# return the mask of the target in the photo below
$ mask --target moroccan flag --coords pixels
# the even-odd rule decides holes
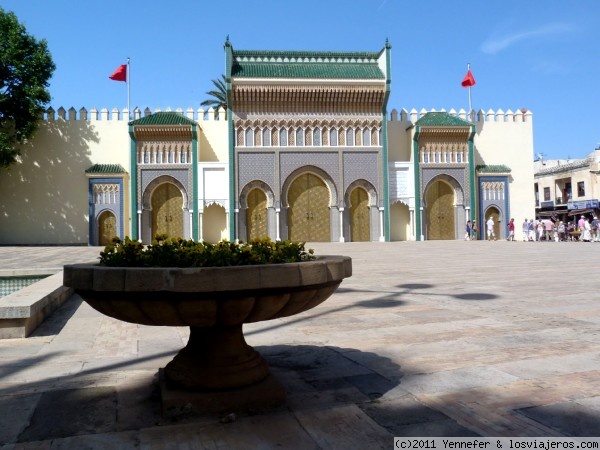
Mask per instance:
[[[127,80],[127,66],[128,65],[124,64],[118,67],[109,78],[115,81],[121,81],[126,82]]]
[[[461,83],[462,86],[465,87],[470,87],[475,85],[476,83],[475,79],[474,78],[470,69],[468,69],[468,71]]]

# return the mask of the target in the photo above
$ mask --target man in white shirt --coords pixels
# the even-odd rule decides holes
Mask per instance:
[[[494,222],[492,217],[490,216],[488,221],[486,222],[487,228],[487,234],[488,240],[491,240],[493,237],[493,240],[496,240],[496,237],[494,231]]]

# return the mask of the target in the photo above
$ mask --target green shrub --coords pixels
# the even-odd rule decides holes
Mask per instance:
[[[125,236],[124,241],[116,237],[100,254],[100,264],[105,266],[118,267],[214,267],[284,263],[305,261],[315,259],[313,249],[305,250],[305,242],[279,241],[273,241],[268,238],[255,240],[248,243],[235,243],[225,240],[215,244],[199,242],[177,238],[168,239],[163,235],[158,235],[153,241],[151,245],[146,246]]]

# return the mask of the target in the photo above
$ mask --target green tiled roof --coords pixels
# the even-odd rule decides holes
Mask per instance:
[[[129,125],[196,125],[196,122],[193,120],[188,118],[181,113],[177,112],[156,112],[154,113],[139,119],[129,122]]]
[[[304,78],[347,79],[384,79],[385,77],[377,65],[357,64],[303,63],[238,63],[233,66],[232,76],[243,78]]]
[[[305,51],[258,51],[242,50],[233,52],[234,60],[232,68],[232,76],[240,78],[301,78],[346,79],[369,79],[384,80],[385,76],[378,64],[379,53],[371,52],[327,52]]]
[[[126,173],[126,170],[119,164],[95,164],[85,170],[85,173],[96,174],[103,174]]]
[[[477,165],[476,168],[477,172],[488,173],[504,173],[511,172],[511,170],[508,166],[504,165]]]
[[[420,119],[416,121],[415,125],[422,126],[430,126],[451,127],[458,126],[463,127],[472,126],[472,123],[458,117],[445,112],[429,112],[424,114]]]

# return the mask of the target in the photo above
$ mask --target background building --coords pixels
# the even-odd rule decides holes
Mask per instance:
[[[547,160],[540,158],[535,161],[535,180],[534,189],[536,200],[536,216],[540,218],[553,218],[566,222],[575,221],[582,215],[587,215],[590,219],[600,214],[600,184],[599,179],[600,149],[596,148],[583,159]]]

